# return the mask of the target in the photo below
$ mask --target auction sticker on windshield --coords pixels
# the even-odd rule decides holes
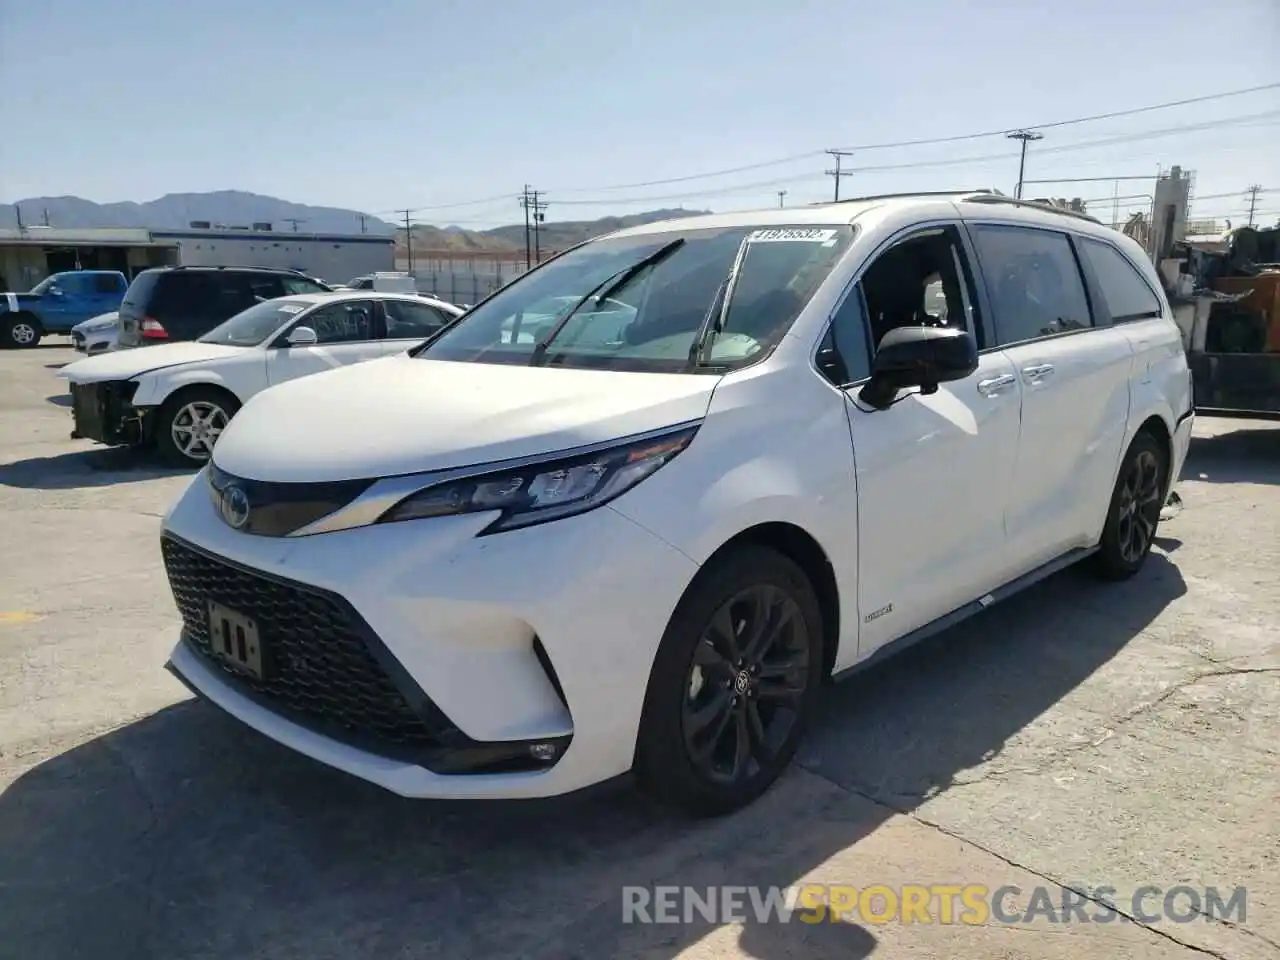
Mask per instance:
[[[279,311],[288,314],[297,314],[306,308],[302,305],[292,304],[283,304],[279,306]]]
[[[762,229],[754,231],[747,238],[749,243],[776,242],[804,242],[821,243],[825,245],[834,244],[837,232],[835,229],[806,228],[778,228],[776,229]]]

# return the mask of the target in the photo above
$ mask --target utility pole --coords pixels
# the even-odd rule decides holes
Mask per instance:
[[[43,223],[45,227],[50,227],[50,219],[49,212],[46,206],[42,211]]]
[[[359,215],[360,226],[360,230],[361,234],[366,234],[367,232],[366,224],[367,220],[367,216],[363,214]]]
[[[785,197],[788,191],[784,189],[777,191],[777,195],[779,199],[779,208],[783,208],[785,205]]]
[[[521,196],[517,199],[524,211],[524,228],[526,260],[526,270],[531,269],[532,265],[532,250],[530,224],[531,191],[529,185],[525,183]]]
[[[526,270],[536,263],[540,263],[540,225],[545,222],[546,201],[540,199],[541,191],[533,190],[526,184],[519,200],[525,212],[526,256]]]
[[[24,232],[25,228],[22,218],[22,214],[20,204],[15,203],[13,204],[16,214],[17,228],[20,232]]]
[[[305,219],[295,218],[281,218],[286,222],[290,223],[292,225],[294,234],[299,232],[299,224],[306,221]]]
[[[413,262],[412,233],[412,227],[410,219],[412,209],[405,209],[397,212],[403,212],[408,264],[408,273],[412,276],[414,271]]]
[[[1023,188],[1027,147],[1028,141],[1037,141],[1043,139],[1043,134],[1032,131],[1018,130],[1006,134],[1007,138],[1021,141],[1020,159],[1018,180],[1015,192],[1015,199],[1021,199]]]
[[[842,158],[849,157],[853,155],[851,151],[845,151],[834,149],[829,149],[824,152],[835,158],[835,169],[825,171],[826,175],[834,177],[834,201],[839,203],[840,197],[840,189],[841,177],[847,173],[847,171],[842,170],[841,164]]]
[[[1250,197],[1249,207],[1248,226],[1253,228],[1258,195],[1263,189],[1261,185],[1255,184],[1249,187],[1246,192]]]

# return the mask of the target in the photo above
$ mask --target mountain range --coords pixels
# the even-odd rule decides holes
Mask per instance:
[[[295,203],[264,195],[232,190],[214,192],[170,194],[148,202],[120,202],[101,204],[74,196],[30,198],[0,205],[0,228],[12,229],[21,224],[73,228],[144,228],[156,230],[188,230],[192,221],[205,221],[218,225],[247,227],[255,223],[270,222],[274,231],[313,233],[364,233],[396,237],[398,247],[405,247],[404,229],[371,214],[349,209]],[[524,223],[477,231],[454,226],[413,225],[412,238],[414,252],[442,251],[496,254],[524,250]],[[610,216],[590,221],[547,222],[540,225],[539,245],[543,252],[563,249],[586,239],[624,227],[705,212],[680,209],[666,209],[619,217]]]

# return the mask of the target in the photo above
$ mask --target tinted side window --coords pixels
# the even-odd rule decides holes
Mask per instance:
[[[1018,343],[1091,326],[1091,314],[1082,276],[1068,236],[1063,233],[1019,226],[978,225],[973,228],[973,236],[991,300],[999,345]]]
[[[1085,257],[1097,281],[1102,299],[1113,322],[1121,322],[1161,316],[1162,311],[1160,300],[1136,269],[1123,254],[1108,244],[1099,241],[1084,239],[1080,243]]]
[[[109,274],[95,274],[92,279],[94,292],[101,294],[114,294],[120,291],[120,278]]]
[[[374,302],[363,301],[346,301],[323,306],[311,312],[301,321],[302,325],[314,328],[317,334],[317,343],[322,344],[333,344],[365,341],[373,339]]]
[[[443,315],[431,307],[423,304],[397,300],[385,300],[383,305],[386,312],[387,330],[386,337],[392,339],[425,338],[443,326],[448,321]]]
[[[277,298],[283,296],[288,292],[282,282],[282,278],[269,274],[250,274],[243,275],[243,281],[247,288],[253,303]]]

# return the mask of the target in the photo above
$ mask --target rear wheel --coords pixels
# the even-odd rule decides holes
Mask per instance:
[[[29,348],[38,345],[42,337],[42,330],[39,323],[30,316],[23,314],[19,314],[5,320],[0,329],[4,346],[15,348]]]
[[[725,814],[755,800],[781,775],[794,755],[821,686],[823,627],[819,603],[806,575],[794,562],[773,550],[752,546],[733,553],[702,573],[679,604],[662,639],[650,677],[638,741],[635,768],[642,789],[657,800],[701,816]]]
[[[1163,448],[1151,434],[1144,431],[1136,436],[1125,456],[1117,479],[1099,548],[1093,559],[1094,571],[1105,580],[1124,580],[1136,574],[1146,561],[1154,541],[1167,487],[1168,464]]]
[[[183,391],[166,401],[157,416],[154,435],[161,457],[178,466],[200,466],[207,462],[220,435],[241,405],[230,393],[212,388],[200,387]]]

